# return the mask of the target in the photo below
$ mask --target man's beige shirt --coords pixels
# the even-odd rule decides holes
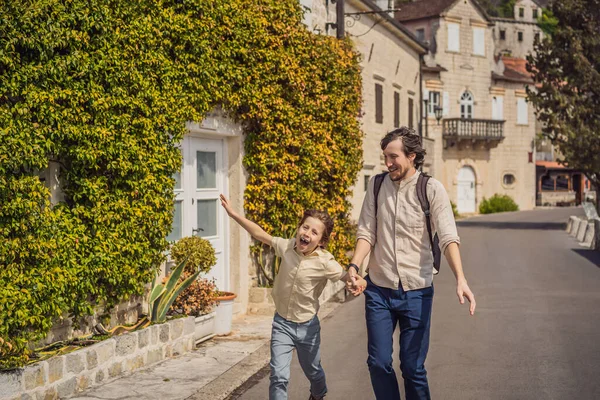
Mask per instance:
[[[275,254],[282,259],[279,270],[276,276],[272,294],[277,313],[288,321],[299,323],[307,322],[317,314],[319,307],[319,298],[328,280],[336,281],[342,278],[346,272],[330,253],[324,249],[318,248],[312,253],[306,256],[297,252],[295,246],[295,239],[286,239],[278,237],[273,237],[272,244]]]
[[[388,174],[384,179],[378,197],[377,222],[375,218],[374,195],[374,177],[370,180],[359,218],[357,238],[366,240],[372,247],[368,268],[369,277],[377,286],[396,289],[401,285],[404,290],[413,290],[431,286],[433,279],[433,258],[431,246],[426,226],[426,220],[416,193],[416,184],[420,172],[417,171],[413,176],[398,183],[391,180]],[[427,196],[430,202],[432,234],[438,233],[442,255],[451,242],[460,243],[450,201],[443,185],[432,177],[427,183]]]

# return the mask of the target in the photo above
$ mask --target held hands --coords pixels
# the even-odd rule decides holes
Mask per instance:
[[[459,299],[460,304],[465,304],[465,296],[470,303],[469,311],[470,315],[474,315],[475,310],[476,306],[475,296],[470,289],[465,279],[459,279],[457,282],[457,295]]]
[[[349,278],[346,282],[346,288],[352,295],[357,296],[361,294],[365,290],[367,286],[366,280],[359,275],[354,268],[348,268],[348,276]]]

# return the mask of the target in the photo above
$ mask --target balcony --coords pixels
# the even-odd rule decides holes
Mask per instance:
[[[497,146],[504,138],[503,132],[504,120],[498,120],[470,119],[460,118],[443,119],[443,132],[444,148],[456,146],[460,148],[465,147],[473,147],[481,146],[488,149]]]

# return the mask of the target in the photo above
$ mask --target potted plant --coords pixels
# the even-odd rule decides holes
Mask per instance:
[[[195,339],[197,343],[213,336],[215,332],[215,322],[216,312],[211,312],[216,302],[216,287],[214,281],[203,278],[193,281],[185,290],[183,290],[171,307],[172,311],[195,317],[196,326],[195,333]],[[208,240],[195,236],[182,238],[171,247],[171,258],[177,263],[182,260],[187,258],[186,268],[183,274],[184,278],[195,271],[202,273],[207,273],[216,263],[215,250]]]

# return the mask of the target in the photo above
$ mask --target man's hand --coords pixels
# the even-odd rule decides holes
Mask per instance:
[[[474,315],[475,310],[476,306],[475,296],[470,289],[465,279],[460,279],[457,283],[457,295],[459,299],[460,304],[464,304],[465,300],[463,299],[466,297],[470,303],[469,311],[470,315]]]

